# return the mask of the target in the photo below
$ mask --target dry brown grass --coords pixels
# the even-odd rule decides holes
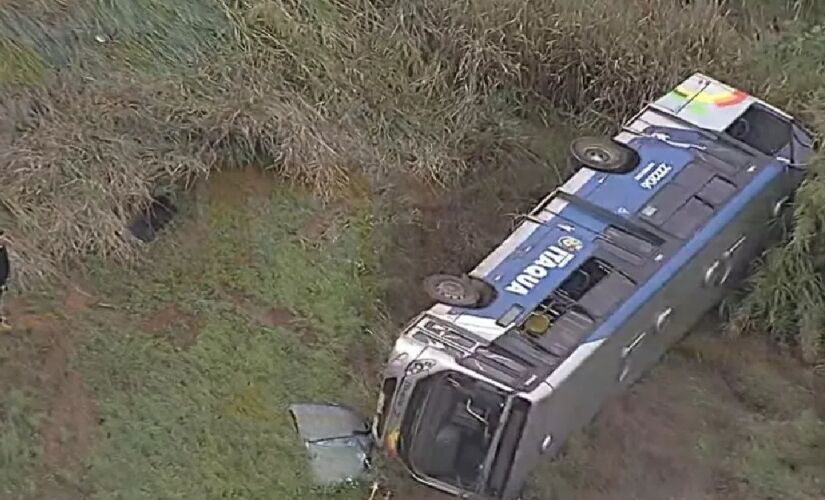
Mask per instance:
[[[153,0],[78,1],[71,10],[57,0],[6,3],[0,17],[0,153],[2,220],[11,244],[19,287],[61,273],[88,255],[128,262],[140,255],[137,244],[123,230],[126,220],[157,191],[179,191],[215,169],[255,163],[331,198],[355,175],[390,196],[388,207],[409,219],[389,221],[424,243],[406,242],[411,254],[438,255],[444,268],[459,267],[480,258],[506,229],[506,220],[496,216],[522,207],[559,179],[542,177],[544,157],[529,144],[524,120],[555,126],[562,121],[582,129],[605,131],[637,111],[642,103],[695,70],[709,72],[799,111],[821,85],[808,45],[817,38],[792,38],[767,53],[742,26],[744,17],[770,16],[780,8],[797,19],[813,7],[800,2],[745,9],[735,2],[652,0],[626,0],[617,12],[615,0],[461,0],[457,1],[285,0],[196,1],[184,7]],[[808,304],[788,284],[816,267],[792,249],[758,276],[778,276],[779,284],[763,277],[743,315],[758,324],[766,318],[775,337],[795,338],[804,315],[806,332],[818,331],[812,313],[787,314],[786,301]],[[434,191],[441,208],[428,211],[397,195],[399,178],[454,192]],[[808,187],[811,210],[799,205],[799,231],[806,231],[818,206],[816,187]],[[442,225],[439,209],[452,213],[468,203],[491,207]],[[429,269],[413,258],[408,275],[389,278],[403,280]],[[504,189],[478,189],[486,182],[500,182]],[[808,346],[818,345],[817,334],[803,335]],[[819,290],[818,280],[804,290]]]
[[[628,1],[619,17],[612,1],[543,0],[390,2],[352,0],[197,2],[186,9],[166,6],[156,0],[119,0],[106,6],[84,1],[69,13],[60,2],[12,3],[0,18],[1,57],[19,59],[6,73],[6,81],[40,80],[38,84],[3,88],[4,114],[2,120],[8,145],[0,155],[0,168],[6,180],[1,190],[14,240],[29,249],[17,264],[24,277],[39,275],[44,261],[58,269],[88,254],[128,261],[135,255],[133,244],[121,235],[125,218],[155,190],[184,186],[216,167],[244,163],[262,164],[327,196],[343,185],[349,172],[365,173],[379,185],[388,173],[407,172],[438,185],[452,186],[482,163],[508,163],[509,156],[525,149],[514,124],[527,113],[557,109],[596,129],[636,111],[641,102],[697,69],[723,73],[734,64],[741,39],[713,1],[699,1],[685,8],[670,0]],[[20,60],[22,54],[39,54],[43,64]],[[40,77],[37,67],[52,68]]]

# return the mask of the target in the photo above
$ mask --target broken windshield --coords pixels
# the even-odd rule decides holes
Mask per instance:
[[[410,411],[404,419],[399,447],[400,455],[417,474],[466,490],[476,490],[480,485],[484,463],[501,418],[505,403],[505,395],[490,385],[456,372],[445,372],[431,377],[417,384],[408,407]]]

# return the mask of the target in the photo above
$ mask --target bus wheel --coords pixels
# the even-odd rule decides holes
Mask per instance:
[[[605,137],[588,137],[574,139],[570,146],[570,159],[574,170],[584,167],[599,171],[614,173],[625,173],[635,168],[638,162],[638,153],[630,148]]]
[[[423,283],[424,289],[430,298],[438,302],[457,307],[469,307],[478,306],[482,299],[482,289],[477,285],[468,277],[445,274],[436,274],[426,277]]]

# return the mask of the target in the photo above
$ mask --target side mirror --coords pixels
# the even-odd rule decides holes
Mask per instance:
[[[308,452],[312,473],[318,485],[332,485],[349,482],[356,482],[365,476],[370,466],[370,455],[373,447],[373,443],[367,419],[353,409],[343,405],[332,403],[297,403],[288,407],[297,430]]]

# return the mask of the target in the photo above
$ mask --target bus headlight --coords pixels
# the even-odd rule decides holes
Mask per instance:
[[[387,455],[394,459],[398,457],[398,443],[400,435],[400,430],[394,430],[388,434],[385,440],[385,448]]]
[[[407,376],[412,376],[430,370],[435,364],[435,360],[416,360],[410,364],[407,368],[405,372]]]

